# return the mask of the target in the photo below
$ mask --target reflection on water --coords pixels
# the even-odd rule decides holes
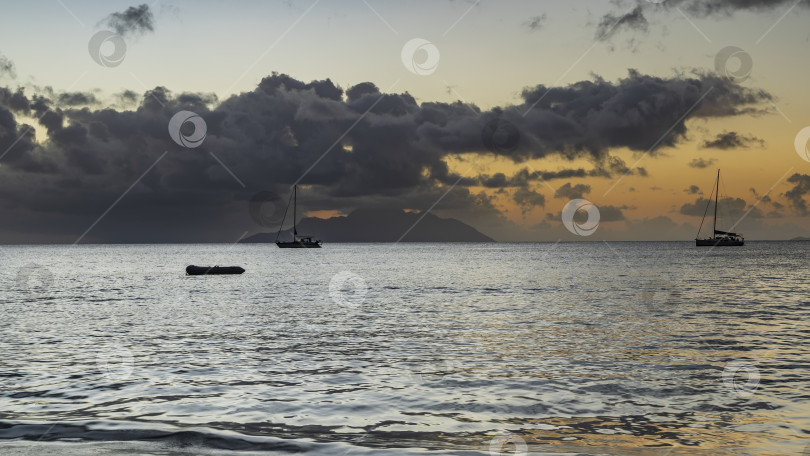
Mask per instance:
[[[741,249],[697,249],[685,243],[406,245],[331,245],[317,252],[278,250],[271,246],[161,246],[3,247],[8,269],[1,282],[0,448],[80,453],[90,441],[109,452],[190,452],[228,450],[340,454],[407,453],[427,450],[450,454],[510,454],[524,442],[528,452],[648,455],[709,454],[800,454],[810,441],[810,357],[807,353],[810,310],[806,264],[810,243],[754,243]],[[243,264],[248,272],[234,277],[184,277],[185,264]]]

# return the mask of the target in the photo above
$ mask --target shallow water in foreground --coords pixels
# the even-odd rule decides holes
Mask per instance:
[[[810,277],[807,273],[810,242],[753,242],[741,248],[699,249],[690,243],[462,244],[334,244],[319,250],[282,250],[263,245],[227,245],[0,247],[6,270],[0,277],[0,454],[232,454],[425,454],[511,454],[513,448],[533,454],[682,455],[693,454],[810,455]],[[248,271],[242,276],[186,277],[185,265],[242,265]]]

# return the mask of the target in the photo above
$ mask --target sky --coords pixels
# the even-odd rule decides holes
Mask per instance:
[[[394,208],[460,219],[498,241],[686,240],[695,238],[720,168],[720,228],[743,232],[748,239],[784,239],[810,235],[808,214],[810,93],[807,89],[810,1],[782,0],[547,1],[441,0],[406,2],[375,0],[344,1],[138,2],[59,0],[5,5],[0,49],[0,243],[232,242],[254,233],[276,231],[292,185],[299,184],[303,216],[337,217],[361,208]]]

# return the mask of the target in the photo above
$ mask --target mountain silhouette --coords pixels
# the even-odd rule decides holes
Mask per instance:
[[[322,240],[326,243],[359,242],[395,242],[401,239],[402,242],[495,242],[491,238],[481,233],[474,228],[456,219],[444,219],[428,213],[419,221],[423,214],[406,212],[398,209],[358,209],[346,216],[323,219],[310,217],[300,220],[297,225],[298,233]],[[274,243],[277,233],[259,233],[240,241],[244,243]],[[286,240],[292,239],[292,229],[283,230],[279,239]]]

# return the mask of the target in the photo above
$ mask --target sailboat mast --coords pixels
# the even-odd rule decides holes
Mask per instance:
[[[293,217],[294,227],[294,236],[297,236],[297,231],[296,222],[297,216],[296,218],[297,210],[297,184],[294,188],[294,213]]]
[[[712,236],[716,235],[717,210],[718,202],[719,190],[719,186],[720,170],[718,169],[716,185],[715,198],[714,218],[713,223],[713,232]]]

